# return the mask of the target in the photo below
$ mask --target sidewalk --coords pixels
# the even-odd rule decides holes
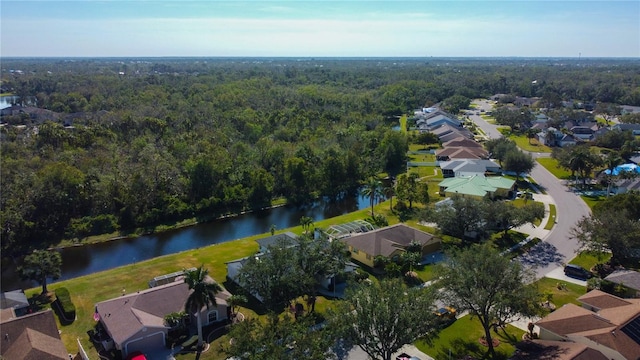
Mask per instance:
[[[543,240],[552,232],[544,228],[549,220],[550,212],[550,204],[554,204],[553,198],[549,195],[545,194],[533,193],[533,200],[543,203],[545,208],[545,216],[538,227],[532,224],[526,224],[514,229],[519,232],[524,233],[528,235],[532,238],[536,237]]]

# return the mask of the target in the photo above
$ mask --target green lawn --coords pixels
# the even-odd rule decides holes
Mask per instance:
[[[563,282],[559,280],[545,277],[535,282],[541,294],[551,294],[551,302],[558,308],[568,303],[580,304],[576,299],[586,293],[586,288],[587,287],[567,282]]]
[[[544,228],[546,230],[551,230],[555,224],[556,218],[556,206],[553,204],[549,204],[550,208],[549,218]]]
[[[606,263],[611,257],[611,253],[606,253],[590,251],[582,251],[573,259],[569,262],[572,264],[578,265],[588,270],[592,268],[597,264]]]
[[[405,133],[407,133],[408,129],[407,128],[407,115],[402,115],[399,120],[400,126],[401,131]]]
[[[537,139],[529,139],[524,135],[519,135],[511,134],[508,138],[514,141],[517,145],[517,146],[526,151],[535,152],[546,153],[550,153],[553,151],[547,146],[543,145],[539,143]]]
[[[557,178],[560,179],[571,179],[571,172],[563,168],[560,168],[556,159],[550,158],[536,158],[537,161]]]
[[[457,320],[451,325],[440,332],[438,338],[429,344],[422,340],[418,340],[415,344],[418,349],[428,355],[437,359],[462,359],[466,354],[478,359],[488,359],[486,352],[487,348],[482,346],[478,340],[485,334],[480,323],[477,318],[472,319],[467,315]],[[496,357],[493,359],[506,359],[510,357],[515,350],[514,344],[521,340],[522,336],[525,332],[508,324],[506,331],[492,332],[492,336],[501,341],[500,344],[496,349]]]
[[[494,117],[489,115],[481,114],[483,115],[480,115],[482,119],[484,119],[488,123],[492,124],[496,124],[496,121]]]
[[[594,206],[601,201],[602,201],[606,198],[602,196],[596,196],[596,197],[581,195],[581,197],[585,203],[589,206],[590,209],[593,209]]]

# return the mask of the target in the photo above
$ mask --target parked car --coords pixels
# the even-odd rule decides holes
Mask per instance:
[[[448,306],[438,308],[435,312],[436,315],[441,318],[446,318],[450,319],[456,317],[456,309],[453,308]]]
[[[147,360],[146,356],[141,352],[139,351],[135,351],[128,355],[127,360]]]
[[[583,280],[587,280],[593,276],[591,272],[585,269],[580,266],[572,264],[569,264],[564,267],[564,271],[565,275],[571,277]]]
[[[396,360],[421,360],[420,358],[413,356],[411,356],[405,353],[402,353],[396,357]]]
[[[446,327],[452,324],[456,319],[457,310],[453,308],[448,306],[446,306],[438,309],[434,312],[438,319],[437,324],[440,328]]]

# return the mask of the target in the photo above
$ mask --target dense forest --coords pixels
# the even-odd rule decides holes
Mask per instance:
[[[354,194],[368,177],[382,173],[394,176],[402,171],[410,137],[392,129],[400,115],[450,99],[487,97],[499,93],[528,97],[622,104],[640,106],[640,66],[636,61],[595,59],[569,60],[537,59],[219,59],[102,59],[2,59],[2,91],[17,96],[15,103],[47,110],[3,117],[1,140],[1,235],[3,253],[15,255],[60,242],[61,238],[81,239],[89,235],[139,229],[195,217],[206,219],[216,216],[269,206],[273,200],[282,197],[292,204],[305,204],[319,197],[335,199]]]

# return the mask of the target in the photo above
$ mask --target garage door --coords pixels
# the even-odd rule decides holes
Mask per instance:
[[[165,345],[164,336],[164,332],[154,332],[156,333],[145,334],[138,338],[127,342],[124,348],[124,352],[123,356],[125,357],[129,354],[135,351],[139,351],[143,353],[149,353],[154,351],[158,349],[163,349]]]

